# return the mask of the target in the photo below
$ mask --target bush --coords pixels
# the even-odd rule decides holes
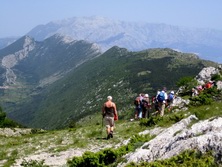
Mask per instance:
[[[6,113],[1,111],[0,112],[0,122],[3,122],[4,121],[6,117]]]
[[[96,167],[101,167],[106,166],[118,161],[122,156],[132,151],[141,146],[142,146],[143,143],[151,139],[151,137],[149,136],[144,136],[137,135],[133,136],[128,144],[115,149],[110,148],[102,150],[96,153],[90,152],[88,151],[83,154],[82,157],[73,157],[73,159],[72,160],[68,160],[67,164],[71,167],[81,167],[85,166]]]
[[[221,75],[217,74],[214,74],[211,78],[212,81],[218,81],[222,80],[222,79]]]
[[[199,151],[191,150],[187,150],[180,154],[169,159],[163,160],[158,160],[153,162],[147,163],[149,162],[143,162],[139,164],[133,163],[126,165],[126,167],[162,167],[166,166],[175,167],[187,167],[191,166],[204,167],[210,167],[208,166],[214,167],[218,166],[215,161],[215,159],[210,151],[204,154]]]
[[[141,119],[139,124],[142,126],[146,126],[151,127],[157,125],[159,121],[160,121],[164,118],[160,117],[151,117],[147,119]]]
[[[193,78],[194,77],[187,76],[189,77],[183,77],[175,84],[179,87],[184,86],[187,86],[192,82]]]
[[[217,90],[217,88],[216,87],[212,87],[212,88],[202,90],[204,91],[202,92],[197,96],[193,97],[190,98],[190,105],[194,106],[209,105],[214,101],[212,100],[220,100],[221,98],[221,90]]]
[[[1,105],[0,108],[0,128],[11,127],[15,127],[22,126],[12,120],[7,118],[6,115],[6,113],[2,111]]]
[[[50,167],[48,165],[44,165],[44,160],[40,161],[34,160],[30,160],[28,161],[24,159],[22,163],[19,165],[26,167]]]
[[[184,115],[181,113],[174,113],[174,114],[163,116],[165,117],[156,116],[158,117],[151,117],[147,119],[144,119],[140,120],[140,125],[143,126],[151,127],[156,125],[163,126],[170,125],[174,123],[178,122],[184,118]]]

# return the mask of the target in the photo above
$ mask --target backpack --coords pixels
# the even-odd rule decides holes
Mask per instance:
[[[141,105],[140,104],[140,98],[138,96],[134,101],[134,105],[137,106]]]
[[[144,108],[148,107],[149,102],[147,100],[143,99],[142,102],[142,107]]]
[[[158,95],[157,98],[158,102],[163,102],[165,99],[165,93],[161,91]]]
[[[170,93],[168,97],[168,100],[171,101],[173,100],[174,96],[174,95]]]

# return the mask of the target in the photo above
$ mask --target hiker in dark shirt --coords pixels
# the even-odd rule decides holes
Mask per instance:
[[[145,94],[142,100],[142,118],[147,118],[148,117],[149,119],[149,113],[150,106],[149,102],[150,104],[149,99],[149,95],[147,94]]]
[[[106,127],[107,135],[107,139],[113,138],[114,122],[114,118],[117,118],[117,112],[116,105],[113,101],[112,103],[112,97],[110,96],[107,97],[107,102],[105,102],[102,108],[102,114],[104,118],[104,120]]]
[[[140,95],[136,97],[134,101],[135,109],[135,119],[139,119],[142,118],[142,104],[143,94],[141,93],[142,94],[138,94]]]

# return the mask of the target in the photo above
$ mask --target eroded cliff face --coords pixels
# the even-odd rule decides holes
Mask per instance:
[[[17,77],[13,69],[14,66],[20,62],[18,61],[20,61],[27,57],[29,52],[33,50],[35,47],[35,43],[31,38],[27,37],[26,37],[24,41],[23,47],[22,49],[18,51],[13,54],[10,54],[3,57],[1,63],[2,67],[5,68],[6,72],[5,73],[5,83],[4,81],[3,86],[7,86],[9,85],[16,84],[16,79]]]

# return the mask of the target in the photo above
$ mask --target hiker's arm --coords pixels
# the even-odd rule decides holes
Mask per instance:
[[[117,115],[117,109],[115,103],[113,103],[114,110],[114,114]]]

